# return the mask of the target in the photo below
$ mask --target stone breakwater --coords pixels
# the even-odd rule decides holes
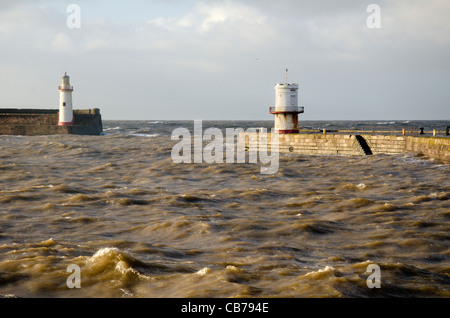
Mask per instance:
[[[100,110],[96,108],[89,110],[74,110],[74,115],[75,121],[73,126],[58,126],[58,110],[54,109],[0,109],[0,135],[41,135],[64,134],[91,135],[98,135],[103,131]]]
[[[424,137],[362,134],[360,135],[340,134],[279,134],[279,149],[280,153],[290,153],[312,155],[348,155],[346,156],[356,155],[414,153],[431,158],[440,160],[447,164],[450,163],[450,138],[446,137]],[[242,133],[240,136],[240,142],[244,142],[247,149],[257,149],[258,145],[257,133]],[[268,136],[268,140],[272,139]]]

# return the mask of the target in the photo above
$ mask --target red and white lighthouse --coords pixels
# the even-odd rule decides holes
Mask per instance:
[[[59,116],[59,120],[58,125],[63,126],[74,125],[74,120],[72,104],[72,94],[73,88],[70,84],[70,79],[66,72],[62,78],[62,84],[58,88],[60,95]]]
[[[299,133],[298,122],[298,114],[304,112],[304,107],[298,107],[298,92],[299,84],[295,83],[288,83],[287,78],[287,74],[288,70],[286,68],[286,79],[285,83],[276,83],[275,88],[276,93],[275,100],[275,106],[270,108],[270,113],[275,115],[274,130],[279,133]]]

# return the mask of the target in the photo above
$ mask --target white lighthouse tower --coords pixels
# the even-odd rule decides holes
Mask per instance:
[[[288,71],[286,68],[286,78],[285,83],[277,83],[275,86],[275,106],[270,108],[270,113],[275,115],[274,124],[274,131],[280,133],[299,133],[298,122],[298,114],[304,112],[304,107],[298,107],[298,93],[299,83],[288,83],[287,77]]]
[[[74,123],[74,119],[72,105],[72,94],[73,88],[70,84],[70,79],[66,72],[62,78],[62,82],[61,86],[57,86],[60,93],[59,117],[58,125],[62,126],[73,125]]]

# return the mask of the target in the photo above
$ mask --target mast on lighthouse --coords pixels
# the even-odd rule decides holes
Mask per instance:
[[[70,84],[70,79],[66,72],[62,78],[62,85],[58,86],[58,90],[60,93],[59,116],[59,120],[58,125],[62,126],[73,125],[74,123],[74,119],[72,105],[72,94],[73,88]]]
[[[280,133],[299,133],[298,122],[298,114],[304,112],[304,107],[298,107],[298,91],[299,85],[296,83],[288,83],[288,71],[286,68],[285,83],[279,83],[275,85],[276,96],[275,97],[275,106],[269,109],[270,113],[275,115],[274,124],[274,131]]]

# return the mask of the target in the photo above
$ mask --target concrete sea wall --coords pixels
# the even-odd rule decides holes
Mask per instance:
[[[348,135],[333,135],[311,134],[279,134],[279,146],[280,152],[289,153],[308,154],[312,155],[316,154],[323,155],[358,155],[362,154],[360,149],[355,144],[356,141],[354,136]]]
[[[373,154],[393,154],[404,153],[406,149],[406,144],[407,140],[406,136],[384,135],[373,135],[365,134],[361,136],[365,138],[365,139],[372,150]]]
[[[450,163],[450,138],[442,137],[419,137],[387,135],[372,135],[368,134],[360,135],[338,134],[279,134],[279,151],[282,153],[290,153],[310,155],[366,155],[410,153],[421,154],[430,158],[438,159],[446,163]],[[240,142],[245,143],[246,149],[257,149],[259,143],[257,134],[253,133],[243,133],[239,136]],[[268,147],[270,150],[271,135],[267,133]]]
[[[450,163],[450,138],[444,137],[416,137],[408,136],[406,142],[406,152],[412,152],[422,154],[428,157],[437,159],[441,160],[446,163]]]
[[[99,135],[103,130],[101,116],[99,109],[95,108],[90,110],[74,110],[74,115],[75,121],[73,126],[57,126],[59,117],[58,110],[54,109],[0,109],[0,135],[40,135],[63,134],[94,135]]]

